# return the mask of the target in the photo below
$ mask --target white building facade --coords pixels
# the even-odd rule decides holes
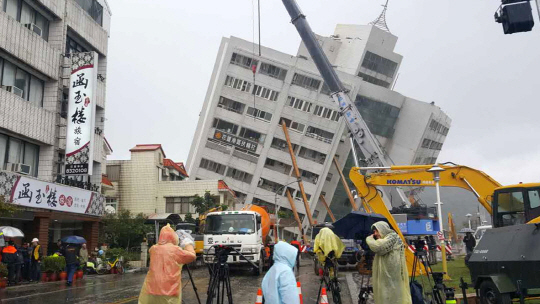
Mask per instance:
[[[252,54],[253,45],[246,41],[233,37],[223,38],[187,162],[188,175],[196,179],[224,179],[242,201],[267,206],[273,213],[275,205],[289,213],[291,208],[284,191],[288,188],[295,199],[296,207],[302,219],[306,213],[295,178],[281,125],[282,119],[287,124],[312,214],[319,221],[324,220],[327,211],[318,204],[321,193],[330,201],[340,180],[332,162],[335,155],[342,168],[350,152],[350,146],[346,126],[323,81],[304,46],[300,46],[297,57],[263,47],[261,57]],[[328,57],[371,130],[396,164],[429,163],[436,159],[450,125],[450,119],[436,106],[409,98],[391,90],[403,56],[392,52],[398,38],[373,26],[337,25],[334,36],[318,38]],[[440,132],[436,134],[430,131],[431,120],[440,124]]]

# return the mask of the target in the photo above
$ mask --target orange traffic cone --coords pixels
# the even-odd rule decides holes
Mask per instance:
[[[297,286],[299,294],[300,304],[303,304],[303,297],[301,288],[301,284],[298,280],[297,285]]]
[[[257,296],[255,304],[262,304],[263,300],[262,290],[260,287],[257,292]]]
[[[321,299],[320,304],[329,304],[327,296],[326,288],[323,287],[321,293]]]

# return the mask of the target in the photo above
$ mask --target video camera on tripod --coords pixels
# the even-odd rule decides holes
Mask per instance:
[[[229,255],[234,254],[239,256],[254,267],[258,269],[258,266],[246,258],[244,255],[231,245],[213,245],[208,251],[207,255],[214,255],[213,263],[209,263],[207,264],[210,274],[210,280],[207,295],[207,299],[206,304],[213,304],[215,299],[217,304],[225,304],[225,298],[224,294],[226,290],[227,304],[233,304],[232,292],[229,271],[229,266],[227,262]]]

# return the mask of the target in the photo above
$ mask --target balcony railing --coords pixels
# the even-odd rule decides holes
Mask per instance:
[[[316,139],[323,142],[330,144],[332,143],[332,139],[329,139],[318,135],[313,133],[306,133],[305,136]]]
[[[92,191],[99,192],[100,188],[100,185],[98,185],[88,182],[79,181],[73,178],[67,176],[61,175],[57,175],[56,182],[56,183],[65,185],[79,188]]]

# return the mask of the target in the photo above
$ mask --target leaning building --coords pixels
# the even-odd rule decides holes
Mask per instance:
[[[231,36],[222,40],[187,162],[187,174],[194,179],[224,179],[243,202],[267,206],[274,213],[276,207],[290,214],[290,205],[285,195],[286,188],[291,191],[301,218],[309,211],[319,222],[326,218],[326,210],[319,202],[321,194],[332,204],[345,196],[337,169],[332,162],[335,157],[341,171],[350,155],[351,148],[346,126],[328,90],[303,44],[299,48],[296,56],[263,47],[261,56],[252,53],[253,43]],[[369,127],[395,164],[427,164],[435,162],[450,127],[451,120],[438,106],[404,96],[393,89],[403,57],[393,51],[398,37],[373,25],[340,25],[336,26],[334,35],[327,37],[318,36],[319,42]],[[304,210],[281,125],[282,120],[287,124],[310,207],[310,211]]]

